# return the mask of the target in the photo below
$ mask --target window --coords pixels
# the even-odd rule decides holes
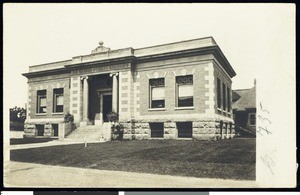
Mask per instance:
[[[221,87],[220,80],[221,79],[217,78],[217,107],[220,108],[221,108]]]
[[[256,124],[256,114],[254,113],[249,113],[249,126],[255,126]]]
[[[35,125],[37,133],[37,136],[44,136],[44,125],[36,124],[38,125]]]
[[[177,76],[176,79],[176,84],[177,88],[176,92],[177,98],[177,107],[192,107],[193,105],[193,75],[189,75],[187,76]]]
[[[163,138],[164,132],[164,123],[149,123],[150,128],[151,132],[151,137],[154,138]]]
[[[53,134],[53,136],[57,137],[58,135],[58,124],[52,124]]]
[[[222,87],[223,85],[223,91],[222,89],[223,93],[223,110],[226,110],[227,106],[226,108],[227,105],[226,104],[227,100],[226,102],[226,87],[224,83],[223,83]]]
[[[37,113],[46,113],[46,90],[38,90],[37,93]]]
[[[150,88],[150,108],[165,108],[165,85],[164,78],[161,78],[157,79],[151,79],[149,80]]]
[[[54,113],[58,113],[63,112],[63,102],[64,98],[63,94],[64,92],[63,88],[59,88],[57,89],[53,89],[53,111]]]
[[[192,138],[192,131],[193,127],[192,126],[192,122],[176,122],[176,126],[178,131],[178,138]]]
[[[227,87],[227,103],[228,101],[227,106],[227,111],[230,112],[231,110],[231,96],[230,98],[231,93],[229,87]]]

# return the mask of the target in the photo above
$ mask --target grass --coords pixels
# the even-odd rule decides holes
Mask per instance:
[[[54,138],[11,138],[10,141],[10,145],[26,144],[38,143],[42,143],[52,141],[56,139]]]
[[[120,141],[90,144],[86,147],[82,144],[58,146],[16,150],[11,151],[11,160],[16,161],[56,165],[97,169],[106,170],[113,170],[137,172],[184,176],[188,176],[205,178],[240,179],[255,180],[255,139],[230,139],[216,142],[206,141],[161,140]]]

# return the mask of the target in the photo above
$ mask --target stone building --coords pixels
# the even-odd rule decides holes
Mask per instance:
[[[154,138],[175,139],[180,138],[209,139],[228,138],[234,136],[234,128],[231,105],[231,80],[236,74],[232,67],[215,41],[212,37],[202,38],[136,49],[126,48],[113,50],[104,46],[102,41],[89,55],[76,56],[69,60],[30,66],[28,72],[23,74],[28,80],[28,97],[27,118],[24,133],[25,137],[58,137],[59,128],[64,119],[64,114],[68,112],[73,115],[77,128],[74,132],[88,127],[92,130],[104,128],[107,123],[107,114],[111,111],[118,113],[120,123],[124,125],[124,139],[145,139]]]

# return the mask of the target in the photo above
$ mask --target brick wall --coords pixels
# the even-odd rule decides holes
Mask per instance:
[[[66,78],[62,78],[62,75],[53,75],[50,80],[44,81],[44,76],[43,78],[39,78],[29,79],[28,84],[28,117],[29,115],[28,120],[35,121],[33,120],[39,119],[37,120],[48,119],[63,119],[64,113],[69,112],[70,110],[70,88],[69,90],[70,81],[68,77]],[[53,89],[55,89],[56,88],[63,88],[64,90],[64,110],[62,114],[53,114]],[[37,109],[37,91],[40,90],[45,90],[47,91],[46,98],[47,107],[46,108],[46,113],[40,114],[36,113]],[[44,120],[47,122],[49,121]]]
[[[208,89],[205,89],[205,75],[207,74],[205,71],[205,63],[200,63],[192,65],[183,64],[179,67],[171,67],[165,68],[161,67],[160,69],[152,70],[143,70],[139,71],[140,78],[140,86],[144,86],[139,88],[140,90],[140,116],[157,115],[167,115],[174,114],[178,115],[185,114],[192,114],[196,113],[201,114],[205,113],[206,108],[205,103],[208,97],[205,97],[205,93]],[[176,105],[175,87],[176,85],[176,76],[186,75],[190,75],[191,73],[193,76],[194,103],[194,109],[186,109],[181,110],[179,109],[175,109]],[[149,110],[149,78],[164,77],[165,79],[165,110],[161,110],[157,111],[153,110]]]

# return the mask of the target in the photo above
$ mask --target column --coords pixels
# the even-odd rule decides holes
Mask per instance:
[[[118,78],[117,80],[118,73],[112,73],[111,72],[110,77],[112,77],[113,81],[112,92],[112,111],[118,113]]]
[[[89,121],[88,116],[88,106],[89,92],[88,77],[84,77],[83,80],[83,121],[87,122]]]

